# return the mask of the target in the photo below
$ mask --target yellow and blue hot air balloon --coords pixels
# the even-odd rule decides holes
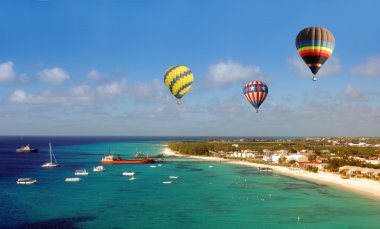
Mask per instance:
[[[304,29],[300,31],[296,38],[296,47],[301,57],[310,69],[314,75],[313,77],[313,81],[317,81],[315,76],[319,70],[322,66],[327,60],[333,52],[335,44],[335,39],[332,33],[328,30],[322,27],[310,27]]]
[[[181,99],[184,94],[188,92],[188,91],[191,87],[193,82],[193,74],[191,70],[187,67],[185,66],[173,66],[169,68],[165,71],[164,78],[164,82],[166,86],[169,90],[177,99],[177,104],[181,104]]]

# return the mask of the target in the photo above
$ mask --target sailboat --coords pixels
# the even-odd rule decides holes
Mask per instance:
[[[61,165],[59,164],[58,164],[56,159],[52,151],[51,143],[49,143],[50,153],[50,160],[51,161],[47,162],[40,167],[58,167]],[[54,158],[55,164],[53,161]]]

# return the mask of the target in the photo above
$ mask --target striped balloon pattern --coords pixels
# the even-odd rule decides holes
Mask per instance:
[[[248,82],[243,88],[243,93],[246,98],[251,105],[256,109],[256,112],[258,112],[258,110],[261,104],[263,103],[267,96],[268,92],[268,88],[266,84],[260,81],[250,81],[252,82]]]
[[[335,39],[332,33],[328,30],[324,28],[320,27],[310,27],[304,29],[300,31],[296,38],[295,44],[299,54],[304,61],[310,69],[314,76],[331,55],[333,52],[335,44]]]
[[[169,91],[177,98],[177,103],[180,104],[180,99],[181,99],[183,95],[187,93],[191,87],[193,82],[193,74],[191,70],[187,67],[185,66],[173,66],[169,68],[165,71],[164,78],[164,82]]]

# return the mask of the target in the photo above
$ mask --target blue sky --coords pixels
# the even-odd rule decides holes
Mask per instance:
[[[192,136],[196,135],[259,136],[379,136],[380,106],[380,23],[378,19],[379,2],[374,1],[308,1],[144,1],[0,1],[0,135],[141,135]],[[331,30],[337,40],[334,53],[319,72],[319,80],[312,83],[310,71],[298,55],[294,42],[299,31],[308,26],[321,26]],[[194,85],[183,98],[183,106],[178,110],[175,99],[163,85],[163,72],[172,65],[186,65],[194,72]],[[269,86],[269,94],[258,115],[242,95],[242,87],[251,80],[261,80]]]

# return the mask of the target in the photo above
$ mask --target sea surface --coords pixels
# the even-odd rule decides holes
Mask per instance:
[[[380,228],[380,202],[337,188],[296,179],[269,172],[262,172],[249,167],[218,163],[167,159],[153,168],[149,164],[133,165],[105,165],[106,172],[92,172],[93,167],[100,164],[101,157],[110,151],[125,157],[133,157],[136,151],[146,154],[155,154],[163,150],[162,142],[181,139],[181,138],[150,137],[0,137],[0,228]],[[49,169],[39,167],[48,160],[48,142],[52,143],[54,154],[62,167]],[[73,177],[75,169],[86,169],[91,173],[76,183],[65,183],[64,178]],[[37,153],[16,153],[15,149],[26,144],[42,149]],[[22,177],[30,177],[39,180],[37,185],[17,185],[16,180]],[[121,175],[123,171],[135,171],[137,180],[131,181],[126,177]],[[179,176],[170,184],[163,184],[162,181],[170,181],[169,176]],[[199,140],[203,138],[182,138]]]

